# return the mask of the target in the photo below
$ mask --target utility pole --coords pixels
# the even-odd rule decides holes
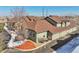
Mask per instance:
[[[48,9],[46,9],[46,18],[48,15]]]
[[[43,17],[47,17],[48,15],[48,9],[43,8],[42,11],[42,15]]]
[[[45,12],[44,14],[44,7],[42,10],[42,15],[44,18],[45,14],[44,16]]]

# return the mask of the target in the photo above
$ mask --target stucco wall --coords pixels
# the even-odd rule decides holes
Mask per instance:
[[[65,27],[65,22],[62,22],[61,26],[62,24],[62,27]]]
[[[68,34],[77,30],[77,27],[74,27],[70,29],[62,32],[58,33],[52,35],[52,40],[59,39],[57,38],[63,37]],[[36,42],[39,43],[39,40],[42,40],[40,39],[45,38],[47,41],[47,32],[42,32],[44,33],[40,33],[36,34]]]
[[[38,44],[38,41],[42,38],[48,39],[47,38],[47,32],[43,32],[41,33],[37,33],[36,36],[36,41]]]
[[[61,23],[57,23],[56,27],[57,25],[57,27],[61,27]]]
[[[58,33],[52,35],[52,40],[59,39],[57,38],[63,37],[68,34],[77,30],[77,27],[73,27],[75,28],[72,28],[68,30]]]
[[[59,38],[60,34],[59,36],[59,33],[55,34],[52,35],[52,40],[54,40],[58,38]]]

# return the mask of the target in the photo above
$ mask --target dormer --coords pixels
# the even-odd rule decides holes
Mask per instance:
[[[69,20],[62,19],[62,17],[60,16],[48,16],[50,17],[46,17],[45,20],[46,20],[53,25],[57,27],[65,27],[69,25],[70,25],[70,24]]]
[[[50,17],[46,17],[45,20],[46,20],[53,25],[59,27],[61,27],[61,22],[58,18],[57,16],[53,17],[52,16]]]

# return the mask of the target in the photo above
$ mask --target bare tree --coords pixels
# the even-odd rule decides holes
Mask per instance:
[[[25,7],[16,7],[12,9],[11,10],[11,16],[15,19],[12,19],[17,21],[17,22],[13,24],[12,28],[13,27],[17,29],[22,30],[22,24],[20,20],[23,18],[24,19],[23,17],[26,16],[26,12],[24,8]],[[17,24],[17,25],[16,26],[16,24]]]
[[[21,17],[26,16],[26,12],[24,8],[25,7],[17,7],[11,10],[11,14],[14,18],[15,16],[17,20],[20,20]]]

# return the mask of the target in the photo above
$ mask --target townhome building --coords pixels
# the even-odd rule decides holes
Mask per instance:
[[[61,37],[63,37],[68,34],[72,32],[77,30],[76,23],[73,21],[67,20],[66,18],[64,19],[61,17],[57,16],[53,16],[43,17],[45,18],[41,17],[31,16],[25,16],[27,17],[23,17],[22,19],[15,23],[15,25],[14,25],[16,30],[21,30],[20,33],[21,31],[22,35],[23,33],[26,38],[26,39],[30,40],[28,39],[32,40],[37,43],[43,43],[50,40],[55,40]]]

